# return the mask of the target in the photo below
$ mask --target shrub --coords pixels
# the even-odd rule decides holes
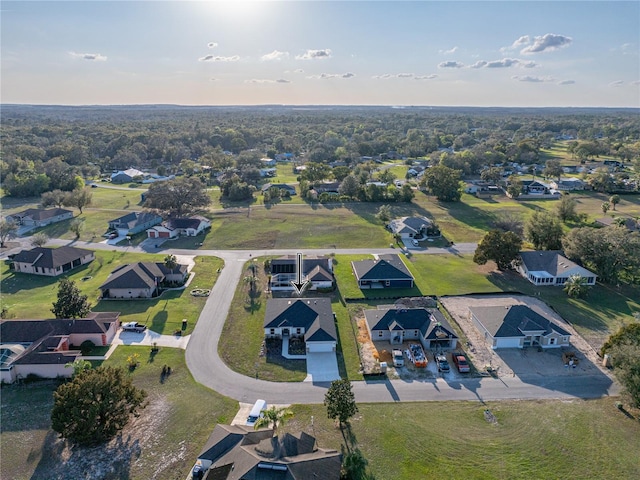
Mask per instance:
[[[95,344],[90,340],[85,340],[80,346],[81,354],[84,356],[88,355],[95,346]]]

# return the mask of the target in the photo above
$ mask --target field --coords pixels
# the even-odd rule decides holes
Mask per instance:
[[[121,311],[121,322],[135,321],[147,324],[149,328],[159,333],[170,334],[181,327],[183,317],[189,320],[185,334],[190,334],[207,298],[190,296],[189,291],[197,286],[204,288],[211,288],[218,276],[217,269],[223,266],[222,260],[215,257],[196,257],[194,267],[192,271],[195,276],[188,289],[175,291],[169,291],[154,299],[146,300],[117,301],[111,300],[98,301],[99,287],[116,267],[138,261],[163,261],[165,255],[153,255],[137,253],[96,251],[94,261],[72,272],[68,277],[75,282],[83,294],[88,295],[88,300],[92,303],[94,311]],[[3,306],[7,308],[9,317],[14,318],[51,318],[51,304],[56,301],[58,278],[54,278],[11,272],[7,263],[3,261],[0,272],[2,278]]]

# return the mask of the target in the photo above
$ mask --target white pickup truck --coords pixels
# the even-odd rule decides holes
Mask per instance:
[[[141,324],[136,322],[126,322],[128,323],[123,323],[122,326],[123,331],[139,332],[143,332],[147,329],[146,325]]]
[[[398,349],[394,349],[392,352],[393,359],[393,363],[394,367],[403,367],[404,365],[404,358],[402,350]]]

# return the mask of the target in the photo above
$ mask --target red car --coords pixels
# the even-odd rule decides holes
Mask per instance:
[[[453,362],[456,366],[459,372],[466,373],[470,371],[470,367],[468,362],[467,362],[466,358],[462,353],[458,352],[452,352],[452,358]]]

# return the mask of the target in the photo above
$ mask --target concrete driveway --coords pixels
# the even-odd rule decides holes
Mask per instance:
[[[306,356],[307,376],[304,381],[318,383],[331,382],[340,378],[335,352],[316,352],[314,353],[307,353]]]

